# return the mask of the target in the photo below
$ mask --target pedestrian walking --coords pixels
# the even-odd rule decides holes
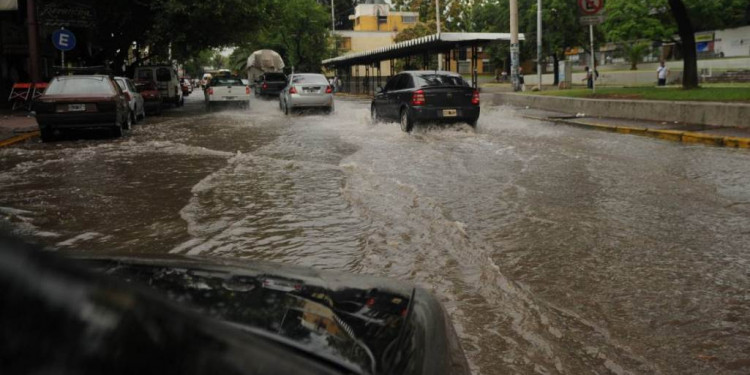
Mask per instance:
[[[519,86],[521,91],[525,91],[525,82],[523,74],[523,69],[520,65],[518,68],[518,78]]]
[[[586,75],[585,78],[581,80],[587,82],[587,88],[592,89],[593,89],[594,79],[595,79],[594,72],[587,66],[586,65],[585,70]]]
[[[665,62],[661,60],[660,65],[657,69],[657,74],[658,86],[666,86],[666,82],[669,75],[669,69],[665,66]]]

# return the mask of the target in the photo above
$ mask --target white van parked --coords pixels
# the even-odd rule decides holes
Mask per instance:
[[[150,81],[155,82],[164,99],[164,102],[172,103],[178,106],[183,106],[184,100],[180,84],[179,78],[175,69],[167,65],[162,65],[158,66],[144,66],[135,68],[134,81]]]

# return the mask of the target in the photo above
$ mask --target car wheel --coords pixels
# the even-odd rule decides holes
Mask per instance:
[[[328,115],[332,114],[333,113],[335,109],[333,104],[331,105],[325,109],[325,113]]]
[[[289,107],[287,102],[285,100],[284,103],[283,110],[285,115],[289,115],[291,111]]]
[[[130,121],[131,125],[137,124],[138,116],[137,116],[135,111],[130,113]]]
[[[50,142],[54,140],[55,138],[54,130],[52,129],[40,129],[40,137],[43,143],[44,142]]]
[[[413,130],[414,123],[409,114],[408,107],[407,109],[406,107],[402,109],[400,119],[400,126],[402,131],[409,133]]]
[[[124,130],[131,130],[133,122],[132,121],[133,117],[134,117],[132,112],[129,112],[127,116],[125,122],[122,124],[121,129]]]
[[[473,128],[476,129],[477,125],[478,119],[474,119],[467,122],[467,124]]]
[[[122,126],[116,126],[112,128],[111,129],[111,135],[116,138],[122,137],[123,133],[123,129]]]
[[[377,110],[376,106],[373,104],[371,106],[371,119],[373,124],[379,123],[381,122],[381,118],[378,113]]]

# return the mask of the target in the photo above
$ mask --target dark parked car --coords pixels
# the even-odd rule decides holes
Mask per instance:
[[[281,73],[263,73],[255,82],[255,96],[270,96],[277,97],[287,84],[287,78],[285,74]]]
[[[426,291],[408,284],[366,276],[357,276],[262,262],[192,257],[156,256],[145,257],[77,255],[77,259],[67,259],[0,236],[0,312],[0,329],[4,334],[0,349],[0,357],[14,359],[0,362],[0,373],[15,374],[47,373],[63,374],[310,374],[469,375],[468,364],[446,312],[438,301]]]
[[[120,137],[124,129],[128,129],[132,126],[130,111],[126,97],[115,81],[107,75],[76,75],[74,76],[60,76],[53,78],[44,94],[38,98],[34,105],[36,119],[40,129],[42,140],[46,142],[53,139],[58,132],[63,129],[72,129],[103,128],[110,129],[114,136]]]
[[[384,89],[379,88],[371,105],[371,114],[373,121],[386,120],[400,121],[402,131],[410,132],[416,122],[433,122],[448,123],[465,122],[475,128],[480,114],[480,103],[478,91],[470,86],[461,76],[455,73],[443,71],[405,71],[389,79]]]
[[[138,92],[142,95],[144,102],[144,109],[148,112],[152,112],[157,115],[161,115],[162,111],[163,99],[161,92],[153,81],[135,81],[135,85]]]

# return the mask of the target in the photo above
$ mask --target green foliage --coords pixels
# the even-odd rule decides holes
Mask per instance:
[[[548,55],[554,55],[559,58],[563,57],[565,48],[572,46],[586,45],[587,30],[579,24],[577,13],[576,2],[567,0],[545,0],[543,6],[543,23],[544,27],[543,48],[544,53]],[[509,2],[505,0],[481,0],[475,3],[471,13],[470,31],[483,32],[501,32],[506,33],[510,31],[510,17]],[[536,19],[537,15],[536,0],[519,0],[519,32],[525,35],[526,41],[521,41],[521,60],[532,58],[536,58]],[[501,66],[506,65],[509,58],[509,44],[505,41],[490,46],[486,51],[494,64]]]
[[[665,0],[609,0],[605,3],[607,20],[602,26],[608,41],[618,42],[642,40],[657,41],[667,40],[677,31],[667,11]]]
[[[470,0],[440,0],[441,16],[441,32],[456,31],[467,31],[471,20],[471,10],[474,2]],[[393,8],[403,11],[411,11],[419,13],[419,21],[425,23],[436,22],[435,0],[393,0]]]
[[[596,94],[588,89],[560,90],[531,93],[535,95],[544,95],[574,97],[593,97],[619,99],[626,98],[630,99],[651,100],[690,101],[740,102],[750,102],[750,90],[744,87],[718,87],[702,88],[694,90],[686,90],[681,88],[673,87],[661,88],[651,87],[612,88],[602,87],[597,87]]]
[[[418,22],[414,27],[405,29],[398,32],[394,38],[394,42],[398,43],[399,42],[410,40],[429,35],[432,35],[436,33],[436,24],[434,20],[427,22]]]

